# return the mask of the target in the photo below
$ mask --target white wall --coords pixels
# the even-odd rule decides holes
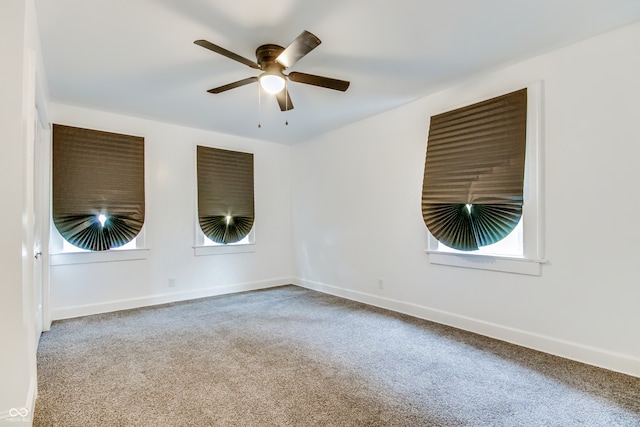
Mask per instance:
[[[35,11],[33,1],[12,0],[0,3],[0,94],[0,139],[2,146],[2,155],[0,159],[0,179],[3,183],[0,189],[2,204],[0,223],[1,236],[0,261],[0,424],[18,421],[30,422],[32,416],[36,393],[35,331],[33,237],[34,230],[33,181],[33,141],[31,132],[35,105],[35,86],[36,70],[42,75]],[[13,414],[11,409],[18,410],[20,415]]]
[[[133,307],[291,283],[293,270],[292,255],[290,185],[290,148],[285,145],[258,141],[59,104],[51,104],[51,116],[54,123],[145,137],[146,245],[149,249],[147,259],[125,261],[51,266],[51,291],[53,319]],[[255,252],[249,253],[201,256],[194,256],[194,240],[196,200],[195,150],[196,144],[254,153],[256,228]],[[169,279],[175,280],[175,287],[169,287]]]
[[[392,111],[333,132],[293,148],[293,215],[297,284],[383,306],[604,367],[640,376],[640,248],[640,227],[636,226],[640,203],[638,188],[637,164],[640,153],[639,101],[640,87],[640,22],[492,73],[476,76],[453,87]],[[420,201],[429,116],[526,86],[535,80],[544,80],[544,178],[545,254],[548,261],[538,277],[431,265],[425,252],[427,231],[421,216]],[[378,289],[378,278],[384,278],[384,289]]]

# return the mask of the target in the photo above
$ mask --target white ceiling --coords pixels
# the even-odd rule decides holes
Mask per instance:
[[[443,88],[466,76],[513,63],[640,19],[640,0],[318,0],[36,0],[41,40],[51,99],[58,102],[252,138],[291,144],[396,107]],[[193,44],[198,38],[207,40],[255,61],[255,50],[260,44],[272,43],[286,46],[305,29],[320,37],[322,44],[289,69],[352,81],[346,93],[291,82],[289,88],[295,110],[281,113],[275,100],[263,95],[258,119],[258,86],[253,84],[214,95],[205,90],[258,74],[260,72]]]

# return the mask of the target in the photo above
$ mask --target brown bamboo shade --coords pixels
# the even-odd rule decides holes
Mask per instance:
[[[201,146],[197,146],[198,215],[200,227],[205,235],[215,242],[225,244],[240,241],[250,232],[254,222],[254,185],[253,154]]]
[[[77,247],[94,251],[100,251],[124,245],[134,239],[143,227],[145,215],[144,152],[144,138],[107,132],[53,124],[52,177],[52,214],[54,224],[63,237]],[[107,217],[103,227],[98,218],[101,213]]]
[[[505,237],[515,228],[522,214],[526,135],[527,91],[523,89],[505,95],[431,117],[423,182],[422,207],[424,221],[432,235],[447,246],[462,250],[475,250],[479,247],[494,243]]]

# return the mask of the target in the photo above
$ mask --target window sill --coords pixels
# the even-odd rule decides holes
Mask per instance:
[[[52,254],[50,257],[50,266],[77,264],[109,262],[139,260],[147,259],[149,249],[143,248],[138,249],[114,250],[92,252],[67,252]]]
[[[533,259],[471,254],[464,254],[425,250],[429,257],[429,263],[434,264],[476,269],[505,272],[519,274],[540,276],[541,272],[541,265],[546,261]]]
[[[255,244],[241,244],[239,245],[218,245],[198,246],[194,246],[194,255],[197,256],[220,255],[227,254],[250,253],[255,252]]]

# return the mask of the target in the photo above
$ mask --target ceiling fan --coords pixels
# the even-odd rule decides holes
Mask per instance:
[[[281,110],[285,111],[293,109],[293,105],[287,89],[286,80],[345,92],[348,88],[351,82],[342,80],[293,71],[284,75],[284,70],[290,67],[315,48],[321,43],[320,39],[308,31],[303,31],[294,41],[285,48],[274,44],[265,44],[258,47],[256,51],[257,62],[253,61],[205,40],[195,40],[195,44],[251,67],[263,71],[260,75],[247,78],[208,90],[207,92],[216,94],[252,83],[259,82],[264,90],[275,95]]]

